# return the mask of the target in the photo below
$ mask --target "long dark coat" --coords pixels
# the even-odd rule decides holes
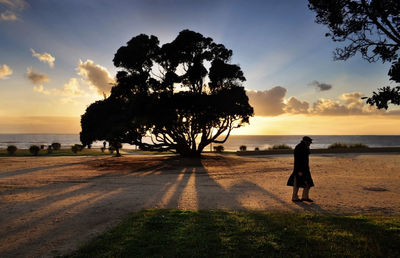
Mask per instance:
[[[290,186],[294,186],[294,180],[296,177],[297,186],[300,187],[305,188],[314,186],[313,180],[311,176],[309,165],[309,158],[310,150],[306,143],[302,141],[295,147],[294,152],[294,169],[288,180],[287,185]],[[302,172],[302,176],[298,176],[298,172]]]

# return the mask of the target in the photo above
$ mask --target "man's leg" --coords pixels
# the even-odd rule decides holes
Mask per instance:
[[[302,195],[302,199],[309,199],[309,192],[310,188],[308,186],[306,189],[306,186],[303,190]]]
[[[313,202],[313,200],[309,198],[309,193],[310,187],[306,187],[308,188],[304,188],[302,195],[302,201]]]
[[[299,188],[297,185],[296,175],[294,178],[294,184],[293,189],[292,200],[299,200],[298,194]]]

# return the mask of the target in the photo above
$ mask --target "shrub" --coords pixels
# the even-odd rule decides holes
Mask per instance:
[[[255,147],[254,151],[255,149],[255,151],[259,151],[259,147]]]
[[[51,144],[51,145],[54,150],[60,150],[61,146],[61,144],[56,142],[54,143]]]
[[[50,144],[47,148],[47,153],[50,154],[53,152],[53,149],[51,145]]]
[[[78,147],[76,145],[72,145],[74,146],[71,146],[71,151],[76,154],[78,151]]]
[[[77,153],[78,151],[82,151],[83,149],[83,145],[77,144],[73,144],[75,145],[71,146],[71,150],[73,153]]]
[[[338,143],[334,143],[328,146],[328,149],[344,149],[348,148],[348,145],[344,143],[336,142]]]
[[[246,151],[247,150],[247,146],[243,145],[242,145],[239,147],[240,151]]]
[[[40,148],[42,151],[45,147],[46,146],[42,144],[41,146],[40,144]]]
[[[217,146],[214,146],[214,151],[220,153],[222,153],[224,151],[224,147],[221,145]]]
[[[17,147],[14,145],[10,145],[7,147],[7,151],[9,155],[14,155],[17,150]]]
[[[116,149],[111,145],[110,145],[108,149],[111,154],[113,154]]]
[[[293,149],[289,146],[285,144],[281,144],[277,145],[273,145],[271,149],[275,150],[280,149],[286,149],[290,150]]]
[[[361,143],[355,143],[357,144],[352,144],[347,147],[351,148],[369,148],[369,146],[365,144]]]
[[[119,142],[110,142],[109,145],[113,147],[114,147],[115,150],[117,148],[120,149],[122,148],[122,144]]]
[[[39,146],[35,145],[31,145],[29,149],[29,152],[35,156],[37,156],[40,150]]]

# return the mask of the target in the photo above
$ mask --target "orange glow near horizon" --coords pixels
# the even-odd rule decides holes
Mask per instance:
[[[4,116],[0,116],[0,133],[5,134],[24,134],[24,133],[28,134],[32,133],[33,134],[77,134],[81,131],[80,124],[80,116],[72,117],[41,116],[18,117]]]
[[[232,131],[231,135],[400,135],[400,119],[396,116],[383,116],[375,115],[353,116],[318,116],[296,115],[281,115],[273,117],[265,117],[255,116],[250,119],[250,125],[246,125]],[[10,117],[0,116],[0,134],[17,133],[72,134],[77,134],[81,131],[80,124],[80,116],[68,117],[44,116],[16,117]]]

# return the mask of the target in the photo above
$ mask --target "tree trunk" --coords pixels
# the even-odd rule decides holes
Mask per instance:
[[[191,149],[189,150],[178,152],[180,155],[180,156],[185,157],[200,157],[201,155],[201,151],[199,150],[193,150]]]
[[[116,157],[120,157],[121,155],[119,151],[119,148],[116,148]]]

